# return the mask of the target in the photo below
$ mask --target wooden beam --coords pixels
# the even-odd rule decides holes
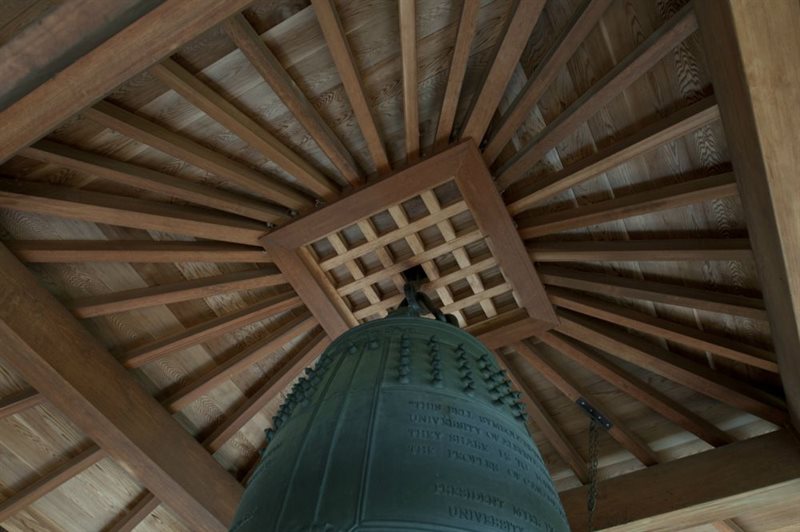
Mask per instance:
[[[5,347],[3,359],[75,424],[81,431],[181,518],[194,530],[221,531],[231,522],[243,489],[141,386],[58,302],[8,250],[0,245],[0,336]]]
[[[557,324],[557,319],[546,295],[538,275],[529,258],[522,242],[518,236],[512,220],[506,213],[504,204],[497,190],[476,146],[470,141],[464,162],[456,177],[456,181],[460,191],[482,233],[488,237],[489,245],[501,268],[506,279],[513,287],[522,307],[526,308],[530,317],[549,324]]]
[[[17,240],[4,243],[21,261],[29,263],[70,263],[95,262],[154,263],[206,262],[215,263],[270,263],[269,254],[261,247],[215,242],[125,240],[108,241],[104,240]]]
[[[167,0],[81,57],[0,113],[0,121],[4,126],[0,131],[0,163],[4,162],[20,149],[38,140],[71,116],[90,106],[118,86],[163,58],[168,56],[195,37],[247,6],[252,0],[237,0],[221,3],[214,0],[200,0],[189,3],[182,0]]]
[[[547,199],[576,185],[599,175],[627,161],[657,148],[662,145],[682,137],[719,118],[719,113],[715,97],[709,96],[639,129],[634,133],[598,151],[592,155],[579,160],[552,174],[534,178],[526,178],[512,184],[504,194],[509,212],[515,215]]]
[[[520,237],[524,239],[540,237],[553,233],[577,229],[589,226],[680,207],[724,197],[734,196],[738,193],[733,173],[723,173],[641,192],[620,196],[598,203],[559,211],[526,218],[524,224],[519,230]]]
[[[673,353],[641,338],[628,333],[623,330],[566,310],[558,310],[561,323],[557,330],[566,335],[684,386],[733,407],[747,412],[778,425],[783,425],[788,417],[784,406],[774,397],[758,389]]]
[[[598,22],[612,0],[591,0],[579,8],[560,34],[547,54],[539,63],[527,82],[510,106],[508,111],[500,118],[499,124],[492,133],[483,152],[484,159],[489,166],[495,161],[504,147],[511,141],[512,137],[531,113],[532,109],[555,79]]]
[[[78,149],[48,140],[42,140],[30,147],[24,149],[18,154],[40,161],[60,166],[140,189],[170,196],[194,204],[213,208],[269,223],[284,221],[288,218],[288,211],[245,196],[194,182],[185,178],[176,177],[151,169]]]
[[[359,185],[362,181],[358,167],[351,154],[324,120],[314,106],[300,89],[270,49],[241,13],[238,13],[223,23],[227,34],[304,128],[351,186]]]
[[[700,2],[695,7],[709,61],[709,68],[714,85],[719,92],[720,111],[742,200],[744,213],[763,290],[782,377],[795,427],[800,428],[800,212],[797,207],[797,170],[800,166],[800,143],[797,136],[800,123],[796,109],[800,108],[800,71],[797,67],[797,58],[800,53],[800,35],[797,30],[797,22],[800,18],[800,4],[787,0],[770,3],[769,9],[737,0]]]
[[[251,245],[267,231],[266,225],[252,220],[210,212],[202,209],[182,206],[40,183],[15,181],[0,178],[0,207],[21,211],[148,230],[152,230]]]
[[[216,452],[228,441],[263,408],[295,379],[303,369],[310,366],[322,353],[330,343],[324,332],[320,332],[309,342],[260,387],[242,404],[226,417],[202,443],[212,453]]]
[[[555,287],[549,287],[547,292],[551,302],[559,307],[564,308],[670,341],[768,371],[777,372],[778,366],[775,360],[775,354],[768,350],[745,344],[725,336],[720,336],[689,326],[663,319],[603,300]]]
[[[733,438],[712,424],[645,382],[622,368],[591,352],[575,342],[558,333],[542,332],[536,338],[614,386],[687,431],[694,434],[715,447],[731,443]]]
[[[120,519],[104,530],[106,532],[131,532],[148,516],[157,508],[160,506],[160,501],[149,492],[145,492],[139,499]]]
[[[536,397],[533,389],[524,382],[516,371],[508,365],[504,357],[497,353],[496,360],[501,369],[506,370],[509,379],[514,387],[523,392],[522,400],[533,424],[541,430],[544,436],[559,455],[572,470],[582,484],[586,484],[589,480],[588,470],[586,462],[569,440],[567,436]]]
[[[496,170],[498,186],[501,190],[524,177],[529,169],[568,135],[574,131],[626,88],[654,66],[676,46],[698,28],[691,3],[683,8],[666,22],[566,109],[528,144],[519,150],[516,155]]]
[[[449,142],[452,132],[459,100],[468,63],[471,44],[477,28],[477,19],[480,8],[480,0],[464,0],[459,20],[456,40],[452,54],[446,87],[444,94],[436,128],[434,150],[437,151],[444,148]]]
[[[310,199],[285,183],[265,175],[183,136],[140,116],[125,110],[108,102],[98,102],[94,107],[83,110],[81,114],[95,123],[113,130],[208,172],[231,181],[261,197],[293,209],[300,210],[310,207],[312,203]]]
[[[270,297],[261,302],[237,311],[204,322],[180,332],[158,339],[126,352],[122,355],[120,360],[125,367],[133,368],[138,367],[185,348],[202,343],[245,326],[300,306],[300,299],[294,293],[288,292]]]
[[[17,414],[35,406],[42,404],[45,400],[43,396],[34,390],[25,390],[7,396],[0,399],[0,419]]]
[[[352,52],[334,4],[332,0],[312,0],[312,5],[331,55],[342,81],[343,87],[352,107],[354,115],[364,137],[370,154],[378,174],[387,174],[391,168],[381,135],[376,126]]]
[[[331,181],[299,155],[293,152],[276,137],[270,133],[257,122],[172,59],[166,59],[150,68],[149,72],[166,85],[227,129],[235,134],[250,146],[258,151],[295,178],[299,183],[318,196],[329,200],[337,195],[338,189]]]
[[[226,293],[262,288],[284,284],[286,280],[282,274],[263,269],[255,269],[184,281],[168,284],[139,288],[106,294],[85,297],[71,301],[67,306],[77,318],[89,318],[154,306],[204,298]]]
[[[112,36],[161,3],[156,0],[124,0],[117,2],[107,2],[103,0],[79,0],[68,5],[56,5],[53,10],[15,35],[0,48],[0,79],[4,80],[0,93],[0,109],[5,109]]]
[[[245,370],[253,364],[280,349],[287,343],[317,326],[316,322],[308,313],[296,317],[283,325],[263,339],[259,340],[242,351],[226,360],[198,378],[180,388],[163,401],[163,405],[172,412],[177,412],[226,381]]]
[[[633,532],[647,532],[655,530],[681,530],[712,521],[730,518],[758,510],[771,503],[779,503],[796,508],[800,500],[800,446],[796,438],[787,431],[779,431],[736,443],[605,480],[599,482],[596,509],[593,521],[596,529]],[[560,497],[569,520],[570,528],[575,532],[586,532],[588,520],[586,505],[587,487],[580,487],[561,492]]]
[[[105,452],[93,445],[47,473],[39,479],[28,485],[8,498],[0,502],[0,522],[5,521],[34,502],[48,493],[56,489],[86,469],[95,464],[105,457]]]
[[[462,139],[472,138],[476,145],[480,145],[484,135],[506,89],[508,83],[516,67],[545,4],[545,0],[518,0],[511,11],[503,39],[498,48],[479,93],[474,99],[461,135]]]
[[[637,262],[660,261],[742,261],[753,260],[749,240],[745,238],[723,238],[713,239],[699,238],[697,239],[654,239],[611,241],[540,241],[528,242],[526,247],[530,257],[535,262],[610,262],[625,261]]]
[[[529,317],[524,309],[517,309],[477,323],[465,329],[474,336],[489,349],[494,350],[535,336],[540,332],[548,328],[542,323]]]
[[[561,372],[550,362],[543,357],[537,348],[523,342],[512,344],[513,349],[538,371],[555,387],[571,401],[576,402],[580,399],[584,399],[596,410],[602,413],[604,417],[612,423],[612,427],[607,430],[608,434],[642,463],[647,466],[658,463],[658,459],[652,450],[636,435],[629,430],[603,403]]]
[[[416,0],[400,0],[398,4],[400,27],[400,38],[402,65],[403,95],[403,106],[405,130],[406,162],[410,163],[416,161],[419,157],[419,135],[420,137],[418,102],[418,80],[416,49]]]
[[[538,271],[545,284],[616,297],[637,299],[713,312],[740,316],[765,322],[767,318],[762,299],[715,291],[695,288],[672,283],[635,279],[612,275],[569,269],[545,264],[538,267]]]

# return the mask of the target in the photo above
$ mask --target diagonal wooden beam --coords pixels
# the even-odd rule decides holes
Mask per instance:
[[[138,500],[122,517],[107,528],[104,529],[105,532],[131,532],[149,515],[162,503],[149,492],[145,492]]]
[[[400,27],[400,38],[402,65],[403,95],[403,106],[405,130],[406,162],[410,163],[416,161],[419,157],[419,139],[420,133],[419,129],[417,53],[416,48],[416,0],[400,0],[398,4]]]
[[[199,0],[189,3],[182,0],[167,0],[80,58],[0,113],[0,121],[4,126],[0,131],[0,163],[4,162],[20,149],[40,139],[68,118],[95,103],[118,86],[163,58],[168,56],[195,37],[247,6],[252,0],[237,0],[221,3],[211,0]]]
[[[482,87],[473,102],[461,134],[461,139],[472,138],[476,145],[480,145],[484,135],[505,91],[507,85],[516,67],[545,4],[545,0],[518,0],[510,12],[505,34],[488,71]]]
[[[786,431],[779,431],[707,451],[599,482],[596,508],[593,522],[596,529],[633,532],[648,532],[656,530],[682,530],[713,521],[730,518],[760,510],[769,505],[780,504],[785,508],[796,508],[800,501],[800,447],[795,436]],[[560,497],[569,521],[570,529],[576,532],[587,532],[587,487],[580,487],[561,492]]]
[[[141,386],[106,350],[102,348],[10,252],[0,245],[0,336],[4,346],[3,359],[57,408],[66,414],[77,427],[192,528],[201,531],[222,531],[231,522],[243,489]]]
[[[96,123],[115,131],[213,174],[229,180],[264,198],[293,209],[299,210],[310,207],[312,203],[309,198],[284,183],[269,177],[183,136],[142,117],[107,102],[103,101],[88,109],[83,110],[81,114]]]
[[[261,247],[250,246],[220,242],[122,240],[109,241],[102,240],[15,240],[4,243],[22,262],[33,263],[122,262],[127,263],[168,263],[191,262],[233,263],[270,263],[269,254]]]
[[[541,430],[547,440],[553,447],[559,455],[572,470],[582,484],[586,484],[590,480],[586,462],[569,440],[565,433],[561,430],[556,421],[547,411],[537,398],[532,388],[525,383],[513,368],[509,366],[503,356],[497,353],[496,360],[501,369],[506,370],[509,379],[515,388],[523,392],[522,400],[533,424]]]
[[[376,126],[352,52],[334,4],[332,0],[312,0],[312,5],[331,55],[341,78],[343,86],[351,105],[357,122],[365,139],[370,154],[378,174],[386,174],[391,168],[381,135]]]
[[[99,448],[93,445],[47,473],[39,479],[28,485],[8,498],[0,502],[0,522],[4,521],[42,497],[54,490],[80,473],[98,462],[105,457],[105,453]]]
[[[738,193],[733,173],[724,173],[627,195],[619,196],[613,199],[594,204],[526,218],[524,224],[519,230],[520,237],[526,239],[539,237],[554,233],[576,229],[588,226],[680,207],[719,198],[734,196]]]
[[[34,390],[25,390],[20,392],[9,395],[0,399],[0,419],[17,414],[42,403],[46,400],[43,396]]]
[[[659,261],[741,261],[752,260],[749,238],[720,238],[714,239],[698,238],[696,239],[654,239],[611,241],[538,241],[528,242],[526,247],[533,262],[582,262],[631,261],[636,262]]]
[[[198,78],[171,59],[166,59],[150,68],[149,72],[166,85],[244,141],[298,180],[306,188],[320,197],[330,199],[337,195],[338,189],[331,181],[299,155],[295,153],[253,119]]]
[[[571,401],[576,402],[580,399],[586,400],[594,409],[602,413],[604,417],[612,423],[612,427],[607,430],[609,435],[641,462],[647,466],[658,463],[658,459],[651,449],[636,435],[629,430],[603,403],[574,382],[574,380],[560,372],[554,365],[543,357],[537,348],[523,342],[511,344],[511,347],[531,365],[535,368],[555,387]]]
[[[303,369],[310,366],[322,353],[331,342],[323,332],[319,332],[314,338],[297,353],[276,373],[260,387],[241,405],[232,413],[205,438],[203,445],[212,453],[217,451],[237,432],[257,414],[260,410],[283,390],[298,376]]]
[[[499,124],[493,131],[483,152],[484,159],[488,165],[492,164],[506,145],[511,141],[512,137],[530,114],[534,106],[540,99],[550,85],[555,81],[556,77],[596,25],[612,0],[591,0],[576,12],[545,57],[537,66],[530,78],[510,106],[508,111],[501,117]]]
[[[649,334],[696,349],[771,372],[778,372],[775,354],[768,350],[745,344],[724,336],[715,335],[696,328],[660,318],[600,299],[556,287],[549,287],[547,291],[549,298],[555,305],[644,333]]]
[[[676,46],[698,28],[691,3],[683,8],[665,23],[565,110],[527,145],[508,161],[496,170],[497,184],[501,190],[524,177],[529,169],[568,135],[575,130],[632,83],[653,67]]]
[[[450,63],[447,82],[436,128],[434,151],[442,150],[449,142],[452,132],[459,100],[467,67],[471,45],[477,26],[477,19],[480,8],[480,0],[464,0],[458,26],[457,35]]]
[[[543,332],[538,334],[537,338],[557,351],[647,406],[687,431],[693,433],[714,447],[732,443],[733,438],[712,424],[637,377],[618,366],[587,350],[573,341],[558,333]]]
[[[709,71],[718,94],[721,116],[743,205],[743,209],[763,290],[782,378],[795,428],[800,428],[800,211],[798,207],[797,171],[800,166],[800,142],[797,135],[800,125],[797,110],[800,106],[800,71],[797,67],[797,58],[800,53],[800,35],[797,30],[800,8],[797,2],[785,1],[770,3],[769,9],[737,0],[698,2],[695,7],[709,63]]]
[[[96,192],[40,183],[13,181],[9,179],[0,179],[0,207],[99,223],[179,234],[243,244],[252,244],[267,231],[267,226],[260,222],[200,209]]]
[[[188,328],[175,334],[158,339],[126,352],[122,355],[120,360],[125,367],[133,368],[138,367],[190,346],[199,344],[245,326],[300,306],[300,298],[289,291],[269,298],[261,302],[247,307],[238,311],[224,315]]]
[[[763,301],[759,298],[745,296],[710,290],[700,289],[672,283],[635,279],[612,275],[577,270],[547,265],[539,265],[538,270],[543,282],[547,285],[567,288],[615,297],[637,299],[713,312],[740,316],[752,319],[766,321],[766,314]]]
[[[241,13],[237,14],[225,21],[224,26],[228,35],[262,77],[319,146],[349,184],[355,186],[362,182],[359,169],[351,154],[324,120],[314,106],[300,89],[273,53]]]
[[[245,370],[257,361],[264,358],[284,346],[285,344],[317,326],[317,322],[310,315],[306,314],[294,318],[283,325],[266,337],[226,360],[195,380],[178,389],[163,401],[163,405],[171,412],[177,412],[232,377]]]
[[[32,146],[21,150],[20,155],[44,162],[61,166],[133,187],[170,196],[187,202],[220,210],[269,223],[288,220],[287,210],[258,201],[245,196],[194,182],[190,180],[169,175],[165,173],[75,148],[48,140],[42,140]]]
[[[703,99],[639,129],[634,133],[617,141],[588,157],[578,160],[559,171],[547,176],[526,178],[512,184],[504,194],[509,212],[515,215],[543,201],[580,183],[588,180],[627,161],[683,136],[719,118],[719,113],[714,95]]]
[[[758,389],[666,350],[637,336],[630,334],[623,330],[569,311],[559,309],[558,313],[561,323],[557,331],[614,356],[671,380],[697,392],[776,424],[783,425],[788,417],[784,405],[774,397]]]
[[[286,280],[282,274],[263,269],[256,269],[197,279],[188,280],[164,285],[153,286],[82,298],[71,301],[67,306],[77,318],[89,318],[137,309],[197,299],[238,291],[250,290],[285,284]]]

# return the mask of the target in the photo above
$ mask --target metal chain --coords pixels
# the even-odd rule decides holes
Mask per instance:
[[[599,446],[600,424],[593,418],[591,418],[589,428],[589,469],[588,473],[589,479],[587,497],[588,531],[593,532],[594,528],[593,523],[594,514],[597,500],[597,475],[599,451]]]

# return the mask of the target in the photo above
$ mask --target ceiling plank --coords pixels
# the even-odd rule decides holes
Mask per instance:
[[[586,400],[594,409],[602,414],[612,425],[611,429],[606,429],[609,435],[647,467],[658,463],[658,459],[653,451],[638,436],[633,433],[599,400],[577,384],[573,379],[565,375],[541,355],[538,348],[523,342],[511,344],[512,349],[521,356],[555,387],[571,401],[576,402],[580,399]]]
[[[731,518],[760,509],[771,503],[796,504],[800,501],[800,446],[794,436],[786,431],[778,431],[605,480],[599,482],[596,508],[593,521],[596,529],[633,532],[646,532],[656,530],[681,530],[712,521]],[[560,496],[572,531],[587,532],[587,487],[579,487],[562,492]]]
[[[540,322],[529,317],[525,309],[520,308],[515,310],[503,313],[493,318],[478,322],[464,329],[474,336],[483,344],[490,349],[495,350],[513,343],[533,337],[539,332],[548,328]]]
[[[342,24],[332,0],[312,0],[312,5],[331,55],[342,81],[343,86],[349,100],[355,116],[365,140],[378,174],[387,174],[391,168],[382,137],[377,128],[371,109],[367,100],[362,82]]]
[[[795,428],[800,428],[800,211],[797,204],[797,171],[800,166],[800,143],[797,137],[800,121],[796,110],[800,107],[800,71],[797,67],[800,45],[797,23],[800,18],[800,3],[788,1],[771,3],[768,9],[738,1],[714,1],[695,6],[715,88],[719,91],[720,111],[743,204],[743,209],[763,290],[782,378]]]
[[[532,388],[525,383],[513,368],[508,365],[504,357],[497,353],[495,359],[500,368],[506,371],[509,379],[514,387],[523,392],[522,400],[530,417],[530,422],[541,430],[547,440],[565,462],[572,470],[580,482],[584,484],[589,483],[589,475],[586,462],[573,445],[555,420],[536,397]]]
[[[160,501],[147,491],[120,519],[104,530],[104,532],[131,532],[148,516],[160,505]]]
[[[62,412],[68,413],[70,420],[112,458],[194,529],[200,531],[224,531],[232,519],[243,489],[141,386],[74,318],[5,247],[0,246],[0,333],[4,346],[3,359]]]
[[[495,171],[498,187],[502,190],[524,177],[528,170],[568,135],[574,131],[626,88],[654,66],[676,46],[697,29],[697,24],[691,3],[674,15],[566,109],[552,122],[545,127],[529,144],[523,147],[510,159]]]
[[[287,343],[317,326],[317,321],[307,313],[296,317],[284,324],[264,338],[254,343],[242,351],[226,360],[198,378],[175,391],[161,403],[170,411],[175,412],[179,411],[191,403],[260,360],[280,349]]]
[[[434,144],[434,151],[444,149],[450,140],[469,58],[471,46],[476,30],[480,4],[479,0],[464,0],[460,16],[455,45],[452,54],[446,87],[443,98],[436,129]]]
[[[277,58],[241,13],[237,14],[225,21],[224,26],[228,35],[262,77],[339,171],[344,179],[352,186],[360,185],[362,181],[359,169],[351,154],[283,67]]]
[[[105,457],[105,453],[99,448],[93,445],[65,462],[32,483],[0,502],[0,522],[5,521],[51,491],[56,489],[86,469],[95,464]]]
[[[266,269],[255,269],[172,283],[91,296],[73,300],[66,305],[77,318],[89,318],[154,306],[199,299],[232,292],[250,290],[286,284],[286,280],[282,274]]]
[[[17,414],[35,406],[42,404],[46,399],[36,391],[28,389],[3,397],[0,401],[0,419]]]
[[[199,0],[189,3],[182,0],[167,0],[68,66],[0,113],[0,121],[4,126],[0,131],[0,163],[4,162],[20,149],[40,139],[70,117],[95,103],[118,86],[169,55],[194,38],[250,4],[251,0],[237,0],[221,3],[214,0]]]
[[[523,225],[519,229],[520,238],[526,239],[539,237],[554,233],[582,228],[588,226],[680,207],[720,198],[735,196],[738,192],[733,173],[729,172],[691,180],[640,192],[621,196],[597,203],[524,218]]]
[[[188,179],[174,176],[155,170],[71,147],[45,139],[21,151],[19,155],[92,175],[104,180],[108,180],[144,190],[166,195],[187,202],[216,209],[269,223],[274,223],[289,219],[287,209],[276,207],[242,195],[194,182]]]
[[[419,159],[420,144],[419,140],[420,132],[419,126],[417,53],[416,48],[416,0],[400,0],[398,4],[400,27],[400,37],[402,68],[403,92],[403,106],[405,130],[406,162],[412,163]]]
[[[229,242],[253,245],[267,230],[266,224],[252,220],[210,212],[197,208],[157,202],[41,183],[15,181],[0,178],[0,207],[23,211],[120,226],[174,233]]]
[[[226,443],[265,406],[290,384],[304,369],[310,366],[322,353],[331,342],[321,330],[316,336],[288,361],[288,362],[260,387],[241,405],[220,424],[214,430],[202,443],[212,453],[216,452]]]
[[[654,239],[611,241],[531,241],[525,245],[533,262],[614,262],[629,261],[636,262],[659,261],[740,261],[753,260],[749,239],[721,238],[714,239],[698,238],[696,239]]]
[[[637,299],[713,312],[733,315],[761,321],[767,321],[763,300],[758,298],[690,287],[678,284],[630,278],[612,275],[569,269],[542,263],[537,269],[545,284],[615,297]]]
[[[108,241],[104,240],[15,240],[4,243],[21,261],[29,263],[71,263],[94,262],[157,263],[203,262],[218,263],[270,263],[269,254],[261,247],[250,246],[220,242],[122,240]]]
[[[493,131],[483,152],[484,159],[489,166],[493,163],[506,145],[510,142],[515,132],[520,128],[542,96],[592,30],[598,23],[612,0],[590,0],[585,5],[578,9],[547,54],[540,62],[527,82],[510,106],[508,111],[500,118],[499,124]]]
[[[338,188],[325,176],[299,155],[295,153],[257,122],[172,59],[166,59],[150,68],[149,72],[166,85],[209,116],[298,180],[300,184],[323,199],[331,199],[338,195]]]
[[[556,287],[549,287],[547,291],[549,298],[555,305],[632,329],[722,357],[768,371],[777,373],[778,369],[774,353],[764,349],[742,343],[725,336],[720,336],[689,326],[659,318],[633,309]]]
[[[650,385],[622,368],[587,350],[573,341],[558,333],[543,332],[538,334],[537,338],[557,351],[614,386],[687,431],[696,435],[714,447],[724,445],[735,441],[732,437]]]
[[[494,58],[491,62],[482,87],[473,102],[460,137],[462,139],[472,138],[476,145],[480,145],[486,131],[510,80],[545,4],[545,0],[518,0],[511,11],[505,33]]]
[[[634,133],[600,149],[590,156],[581,159],[550,175],[525,178],[512,184],[504,194],[509,212],[515,215],[561,192],[601,174],[634,158],[690,133],[719,118],[719,111],[714,96],[709,96],[639,129]]]
[[[569,311],[559,309],[558,313],[561,323],[557,331],[611,355],[636,365],[711,398],[779,425],[783,425],[788,417],[784,407],[779,400],[765,392],[666,350],[642,338],[631,334],[623,330]]]
[[[288,292],[270,297],[261,302],[204,322],[174,334],[158,339],[125,352],[120,358],[120,362],[126,367],[135,368],[154,361],[174,352],[202,343],[232,331],[297,307],[301,305],[300,299],[294,293]]]
[[[108,102],[97,102],[94,107],[83,110],[81,114],[96,123],[113,130],[199,168],[226,179],[264,198],[293,209],[300,210],[312,206],[311,200],[285,183],[265,175],[185,137],[147,119],[125,110]]]

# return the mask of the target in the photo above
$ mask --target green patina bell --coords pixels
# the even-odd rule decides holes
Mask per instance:
[[[492,354],[471,335],[444,321],[422,318],[405,306],[387,318],[362,325],[339,337],[297,383],[275,417],[263,457],[244,494],[232,531],[461,531],[569,531],[562,507],[540,455],[527,430],[524,409]]]

